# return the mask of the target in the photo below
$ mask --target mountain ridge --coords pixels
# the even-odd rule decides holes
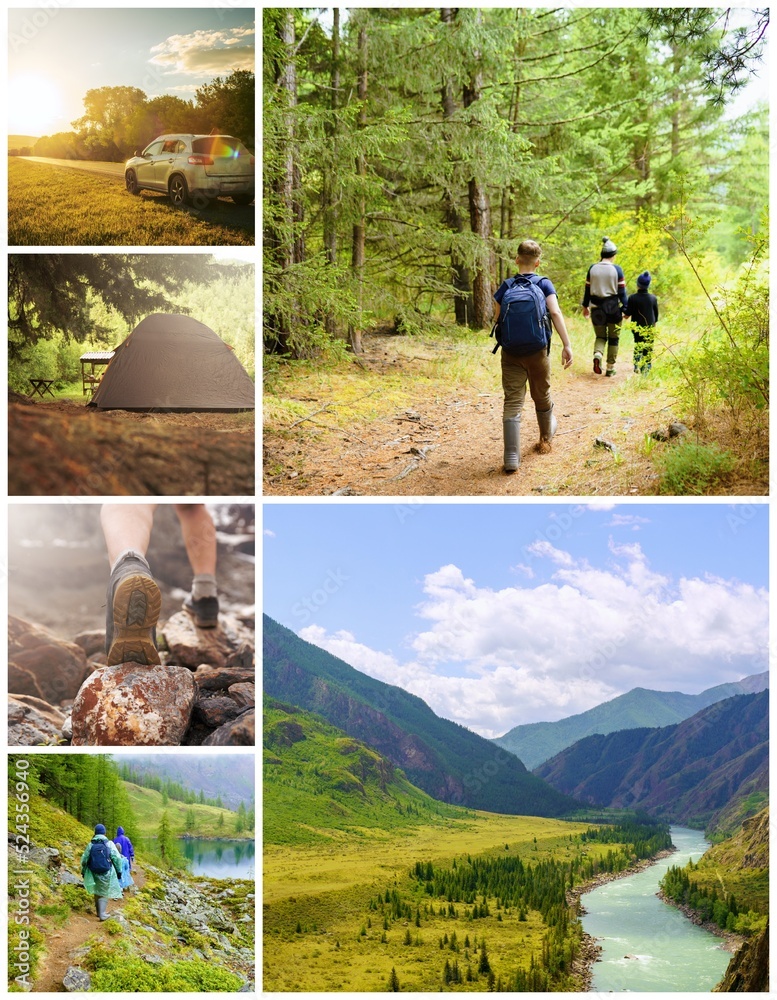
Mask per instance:
[[[681,722],[714,703],[741,694],[759,693],[768,688],[769,674],[765,672],[747,676],[739,681],[715,686],[695,695],[689,695],[682,692],[664,692],[638,687],[584,712],[553,722],[531,723],[514,727],[502,736],[492,741],[514,754],[532,771],[537,767],[581,739],[594,734],[606,735],[620,730],[663,727]]]
[[[299,638],[296,634],[265,615],[263,620],[264,662],[264,691],[269,696],[322,716],[326,721],[368,745],[405,772],[408,781],[434,798],[455,805],[521,815],[560,816],[575,811],[579,805],[530,773],[518,758],[460,725],[438,717],[424,701],[402,689],[371,678],[323,650]]]
[[[723,817],[729,817],[726,824],[746,818],[761,808],[768,793],[768,691],[718,701],[674,726],[627,730],[585,737],[536,769],[536,773],[559,790],[587,804],[625,808],[641,808],[655,817],[715,831]]]

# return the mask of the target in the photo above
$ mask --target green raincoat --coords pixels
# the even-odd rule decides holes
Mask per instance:
[[[98,833],[87,846],[81,857],[81,869],[85,889],[93,895],[112,899],[122,899],[122,889],[119,883],[119,877],[121,873],[122,863],[121,856],[112,841],[108,841],[112,864],[112,868],[106,874],[96,874],[89,869],[87,863],[90,855],[91,843],[102,840],[107,842],[108,838],[104,835]]]

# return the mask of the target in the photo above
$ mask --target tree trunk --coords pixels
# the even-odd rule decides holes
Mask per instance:
[[[337,145],[337,124],[333,113],[333,119],[326,129],[329,138],[332,152],[331,162],[326,166],[322,192],[323,224],[323,236],[326,260],[329,266],[334,267],[337,262],[337,214],[336,183],[338,159]],[[330,108],[335,113],[339,106],[340,72],[340,9],[336,7],[333,10],[333,22],[331,48],[331,70],[330,79],[331,95]],[[325,319],[325,327],[328,334],[333,337],[337,335],[336,322],[333,312],[329,311]]]
[[[474,317],[470,272],[465,262],[454,248],[451,252],[451,269],[455,291],[454,300],[455,319],[457,324],[463,326],[472,322]],[[465,222],[459,210],[454,192],[450,188],[443,191],[443,212],[445,225],[451,232],[460,233],[464,231]],[[446,78],[441,91],[442,108],[444,121],[451,119],[457,110],[452,81]],[[449,25],[453,24],[457,10],[443,7],[440,11],[441,22]]]
[[[360,189],[357,200],[357,220],[353,227],[352,246],[352,271],[356,286],[359,315],[358,327],[354,325],[349,326],[349,335],[350,349],[357,354],[362,353],[362,316],[366,231],[366,199],[363,186],[367,173],[366,157],[361,151],[356,159],[356,172]],[[363,23],[359,29],[358,36],[357,65],[358,69],[357,94],[360,104],[360,109],[357,123],[358,129],[365,129],[367,122],[366,100],[367,96],[367,29]]]
[[[476,175],[470,179],[468,186],[471,230],[483,240],[485,252],[477,262],[473,284],[473,326],[477,329],[481,329],[489,325],[494,309],[492,294],[492,278],[495,268],[495,257],[491,241],[492,234],[490,202],[485,182]],[[482,70],[476,68],[464,90],[463,99],[464,107],[471,107],[480,97],[482,86]],[[473,55],[477,66],[480,60],[480,53],[476,50]]]
[[[297,102],[297,82],[294,58],[295,38],[294,15],[291,9],[283,14],[277,29],[283,53],[275,67],[279,99],[284,108],[273,185],[278,214],[267,230],[267,241],[280,271],[282,281],[289,270],[304,259],[304,239],[301,226],[303,211],[300,197],[301,179],[296,157],[295,138],[295,110]],[[267,323],[275,342],[271,347],[285,353],[291,349],[290,340],[292,316],[297,312],[293,307],[267,317]]]

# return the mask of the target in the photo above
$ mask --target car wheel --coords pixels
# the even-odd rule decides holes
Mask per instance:
[[[170,180],[168,186],[169,197],[175,207],[182,207],[188,203],[189,197],[186,181],[184,177],[180,175],[175,175]]]
[[[254,194],[236,194],[231,196],[232,201],[237,205],[241,206],[245,206],[250,205],[254,198]]]
[[[133,195],[139,195],[141,190],[137,180],[137,176],[133,170],[128,170],[125,175],[125,182],[127,191]]]

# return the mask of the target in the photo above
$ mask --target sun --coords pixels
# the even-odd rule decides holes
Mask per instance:
[[[62,115],[62,104],[60,88],[48,78],[38,73],[28,73],[13,77],[9,82],[8,102],[9,114],[9,133],[40,136],[57,131],[56,124]]]

